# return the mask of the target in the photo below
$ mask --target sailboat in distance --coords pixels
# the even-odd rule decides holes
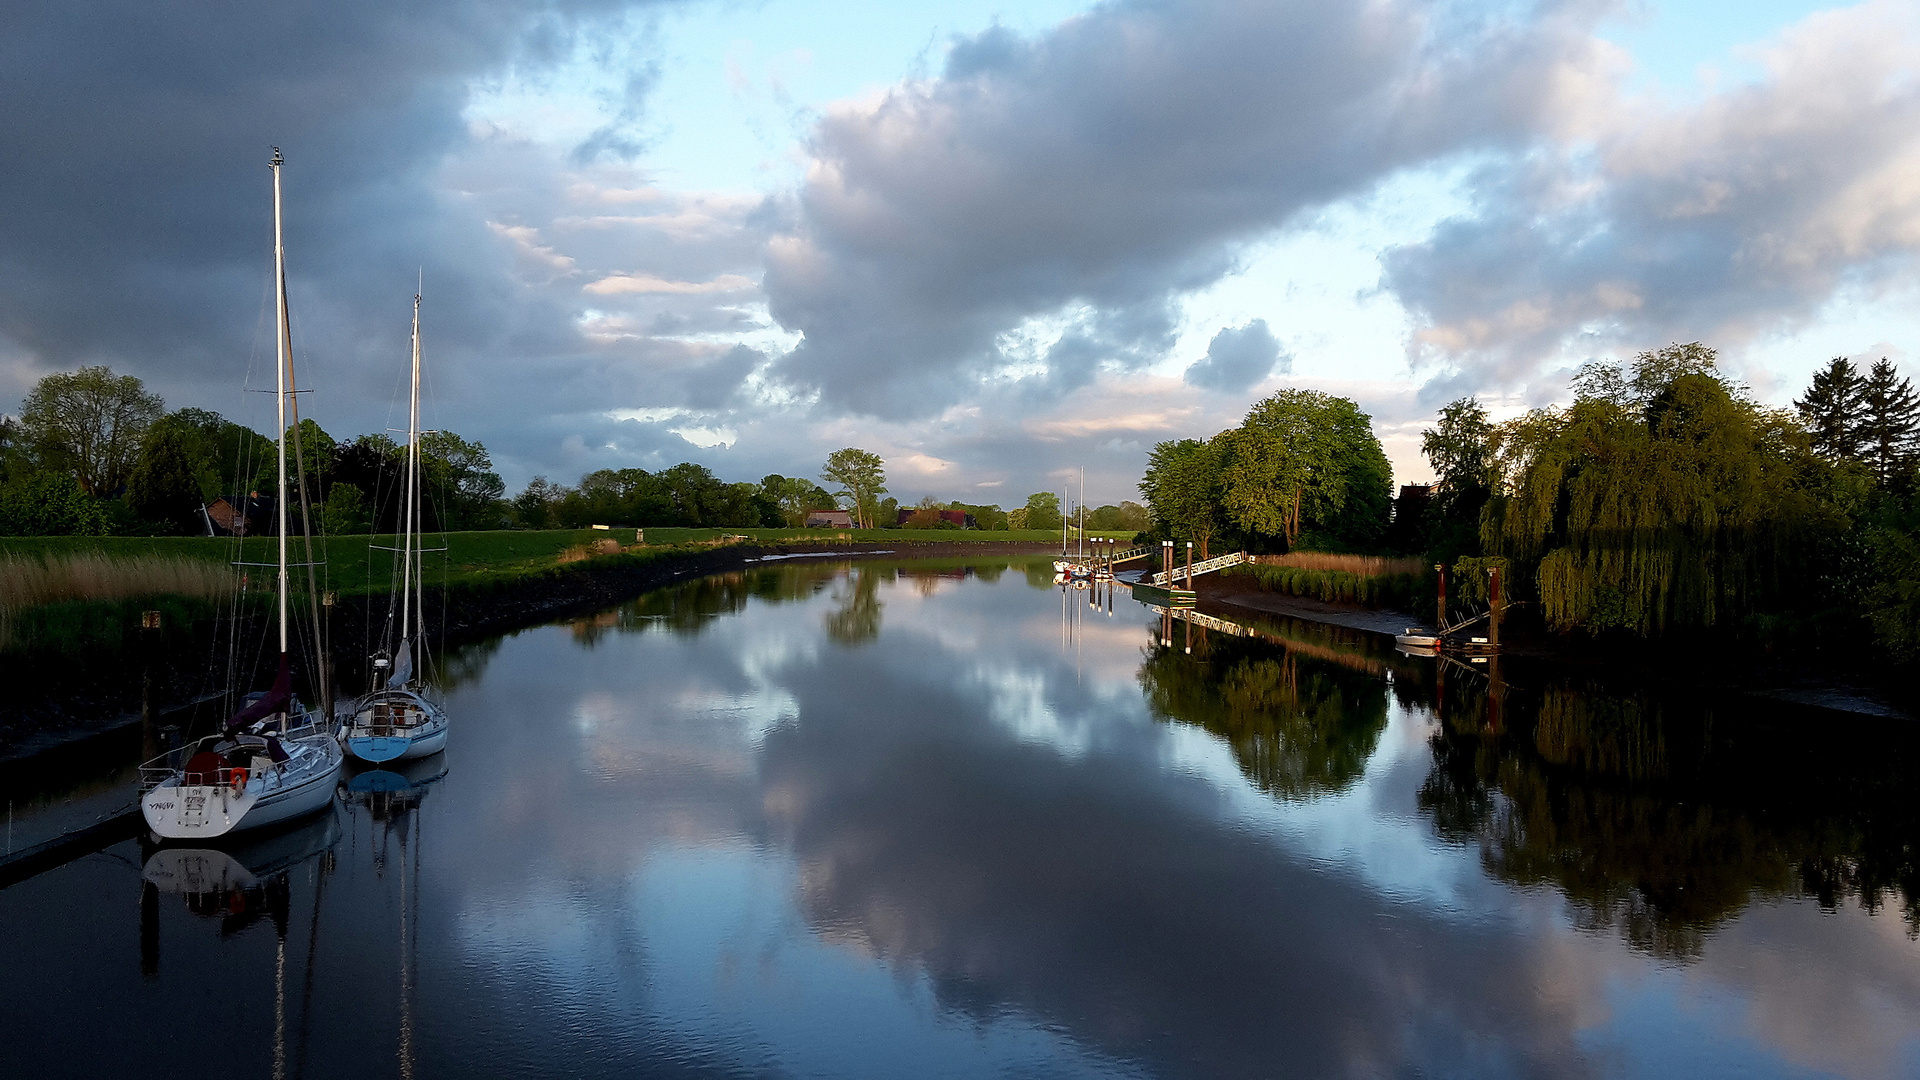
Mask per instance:
[[[423,583],[420,540],[420,444],[419,411],[421,360],[420,325],[420,295],[414,296],[410,405],[401,544],[395,551],[399,556],[398,587],[390,604],[385,644],[392,645],[386,656],[374,658],[374,687],[354,703],[343,732],[347,750],[361,760],[374,763],[427,757],[445,748],[450,723],[443,707],[423,694],[424,682],[416,668],[415,653],[424,654]],[[393,604],[398,603],[397,622]]]
[[[289,647],[288,474],[287,467],[288,409],[292,386],[292,358],[282,234],[281,155],[276,147],[272,161],[276,289],[279,320],[276,375],[278,418],[276,588],[278,659],[276,675],[268,691],[252,693],[219,732],[145,764],[141,770],[141,809],[149,828],[163,840],[206,839],[291,819],[330,806],[345,757],[323,711],[305,709],[293,692]],[[324,678],[319,656],[309,670]]]

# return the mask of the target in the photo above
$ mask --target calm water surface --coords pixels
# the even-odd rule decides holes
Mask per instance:
[[[1262,624],[1254,637],[1162,619],[1126,598],[1096,609],[1020,567],[787,563],[658,593],[590,620],[526,631],[452,658],[451,749],[401,774],[362,774],[322,819],[221,851],[151,850],[132,840],[0,891],[0,1071],[12,1076],[817,1076],[821,1077],[1920,1076],[1916,735],[1905,728],[1780,707],[1655,697],[1400,656],[1357,634],[1296,623]]]

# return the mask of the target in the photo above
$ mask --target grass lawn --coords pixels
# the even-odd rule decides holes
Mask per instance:
[[[426,570],[429,584],[464,585],[504,581],[552,570],[567,550],[610,539],[628,547],[636,543],[633,529],[597,530],[570,530],[462,532],[425,537],[426,547],[447,549],[426,554]],[[750,529],[746,530],[647,528],[644,548],[620,557],[659,555],[722,542],[728,537],[745,537],[757,542],[870,543],[909,545],[917,543],[1054,543],[1060,535],[1052,531]],[[270,563],[274,557],[274,543],[270,537],[254,537],[242,542],[227,538],[181,537],[0,537],[0,555],[44,556],[92,553],[125,558],[160,556],[222,562]],[[395,554],[373,546],[396,544],[394,537],[342,536],[315,540],[315,555],[326,564],[317,568],[322,588],[347,596],[387,591],[392,577]],[[301,541],[295,539],[291,554],[296,563],[304,558]],[[1092,534],[1127,542],[1132,534]],[[248,573],[271,573],[270,566],[248,567]],[[304,577],[305,568],[294,568],[295,577]]]

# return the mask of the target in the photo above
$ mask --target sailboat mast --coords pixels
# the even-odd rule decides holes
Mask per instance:
[[[279,649],[283,659],[288,651],[288,569],[287,534],[288,530],[286,452],[287,407],[286,374],[291,350],[286,291],[286,278],[282,220],[281,168],[284,160],[276,147],[270,165],[273,177],[274,219],[274,249],[278,324],[276,378],[276,397],[278,420],[276,447],[277,457],[277,487],[276,508],[278,527],[277,572],[277,608]]]
[[[411,377],[405,520],[405,537],[403,541],[402,610],[401,630],[403,639],[418,640],[411,620],[420,618],[418,607],[414,602],[415,554],[417,522],[419,441],[418,420],[421,353],[419,330],[420,296],[417,292],[414,302],[412,338]]]
[[[1078,514],[1079,518],[1077,547],[1080,555],[1084,558],[1085,552],[1085,538],[1084,475],[1084,465],[1081,470],[1079,489],[1079,499]]]

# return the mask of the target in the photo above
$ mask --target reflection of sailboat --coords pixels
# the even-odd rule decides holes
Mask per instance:
[[[220,937],[232,937],[265,919],[271,921],[276,935],[274,1078],[287,1076],[286,938],[291,905],[292,870],[318,860],[302,997],[299,1057],[304,1062],[306,1021],[311,1005],[313,973],[325,879],[332,871],[331,850],[343,835],[337,805],[328,802],[331,812],[283,829],[248,832],[244,838],[212,847],[159,846],[151,849],[142,867],[141,939],[142,971],[150,977],[159,973],[159,898],[163,895],[180,895],[193,915],[220,920]]]
[[[318,810],[329,802],[344,760],[341,748],[319,714],[304,711],[292,693],[288,643],[289,568],[288,553],[287,412],[292,368],[284,253],[281,232],[280,156],[277,149],[273,160],[275,255],[279,324],[276,376],[279,420],[278,461],[277,611],[279,659],[276,677],[269,691],[252,695],[221,732],[196,742],[181,762],[171,754],[142,766],[142,813],[151,830],[164,839],[205,839],[285,821]]]
[[[401,1078],[411,1080],[414,1062],[414,1004],[417,969],[419,884],[421,853],[421,817],[418,811],[431,786],[446,776],[449,766],[445,753],[400,762],[389,768],[367,770],[354,776],[348,783],[349,806],[366,809],[372,822],[378,825],[379,843],[374,852],[375,873],[384,876],[390,866],[387,840],[396,840],[402,850],[399,871],[400,901],[399,939],[400,1023],[398,1052]]]
[[[420,461],[419,400],[421,354],[419,327],[420,295],[414,297],[409,433],[398,599],[400,604],[397,645],[393,647],[391,673],[384,671],[385,660],[375,661],[376,681],[384,675],[384,682],[354,703],[344,734],[347,750],[360,759],[375,763],[401,759],[425,758],[445,748],[450,723],[443,707],[425,696],[416,677],[415,651],[425,654],[421,554],[419,541]]]

